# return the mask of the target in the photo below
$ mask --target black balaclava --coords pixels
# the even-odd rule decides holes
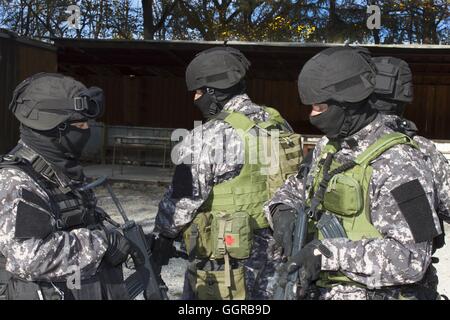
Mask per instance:
[[[53,130],[45,131],[40,131],[21,125],[21,140],[28,146],[38,153],[47,161],[58,170],[73,180],[82,181],[84,178],[83,170],[79,160],[83,149],[89,140],[90,134],[90,128],[86,129],[80,129],[67,123],[64,123]]]
[[[234,97],[245,92],[245,83],[246,82],[242,81],[234,86],[230,88],[226,89],[218,89],[206,88],[203,90],[203,95],[198,99],[194,101],[194,105],[203,113],[204,118],[209,119],[213,117],[223,109],[227,102],[228,102]]]
[[[356,133],[372,122],[376,117],[378,113],[376,110],[371,107],[367,100],[357,103],[338,103],[332,101],[328,102],[328,110],[316,116],[310,117],[310,123],[323,132],[330,140],[343,139]]]
[[[372,106],[380,112],[380,113],[388,115],[396,115],[403,118],[407,103],[408,102],[396,101],[388,99],[382,99],[378,97],[374,96],[371,100],[371,102]]]

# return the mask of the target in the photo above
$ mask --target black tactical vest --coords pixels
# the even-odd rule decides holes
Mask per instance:
[[[19,146],[18,150],[12,154],[5,156],[0,164],[0,168],[10,167],[21,170],[30,176],[47,194],[49,199],[50,212],[53,213],[56,224],[56,231],[70,231],[76,228],[96,228],[102,220],[101,216],[96,211],[96,199],[94,193],[90,190],[84,191],[80,191],[81,184],[76,185],[66,178],[57,175],[50,165],[40,156],[30,149],[24,146]]]
[[[7,168],[17,169],[24,172],[39,185],[48,196],[49,203],[42,201],[41,206],[51,213],[57,224],[52,227],[53,232],[60,231],[69,231],[79,228],[87,228],[92,230],[101,228],[103,217],[102,211],[96,209],[96,199],[94,194],[91,190],[85,191],[80,191],[81,184],[77,185],[63,176],[59,176],[43,158],[27,147],[19,144],[10,154],[0,158],[0,169]],[[8,298],[25,300],[32,299],[64,299],[64,293],[71,292],[67,288],[65,283],[45,283],[27,282],[16,278],[5,270],[5,259],[0,253],[0,300]],[[100,299],[102,294],[99,283],[94,280],[83,287],[95,288],[96,293],[91,291],[85,294],[81,291],[81,296]],[[29,193],[27,197],[34,197]],[[41,197],[35,198],[36,194],[33,199],[41,199]],[[41,292],[37,297],[36,292]]]

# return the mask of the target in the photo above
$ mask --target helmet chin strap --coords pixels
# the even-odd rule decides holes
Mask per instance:
[[[349,113],[348,108],[343,107],[344,112],[345,116],[344,117],[344,121],[341,128],[338,138],[343,138],[348,137],[351,129],[352,119],[351,121],[351,116]]]
[[[224,89],[217,89],[209,87],[202,88],[203,94],[201,97],[194,101],[194,105],[197,106],[202,113],[204,117],[208,119],[212,117],[222,111],[226,104],[234,97],[245,92],[245,82],[240,82],[240,83],[230,88]]]
[[[368,101],[364,101],[357,103],[335,103],[339,108],[343,110],[344,114],[344,121],[339,131],[340,131],[337,138],[340,139],[344,139],[354,134],[359,131],[375,119],[377,115],[377,111],[371,108]]]
[[[212,102],[209,107],[209,113],[211,116],[215,115],[221,111],[223,109],[224,105],[221,104],[218,100],[216,94],[215,89],[211,88],[206,88],[206,94],[210,95]]]
[[[61,144],[63,135],[67,132],[68,128],[68,126],[67,122],[63,122],[57,127],[58,129],[58,143]]]

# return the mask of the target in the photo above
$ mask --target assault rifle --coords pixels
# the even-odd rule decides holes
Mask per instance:
[[[131,299],[135,298],[142,292],[146,300],[169,300],[167,293],[168,289],[161,277],[159,272],[154,272],[158,269],[152,255],[152,244],[148,242],[143,231],[142,227],[132,220],[129,220],[122,206],[108,182],[106,177],[102,177],[88,185],[84,186],[81,190],[93,189],[103,185],[107,189],[124,221],[123,226],[114,221],[106,214],[104,218],[114,226],[122,229],[124,236],[131,244],[133,249],[131,255],[136,271],[125,280],[127,290]]]
[[[350,162],[326,175],[320,185],[319,189],[316,193],[311,201],[311,206],[307,209],[305,205],[306,201],[307,178],[312,160],[312,151],[305,158],[300,167],[298,178],[300,176],[303,180],[303,204],[297,211],[297,219],[295,223],[295,227],[293,237],[293,247],[290,257],[299,253],[306,243],[308,220],[311,217],[315,217],[317,208],[321,201],[331,178],[340,171],[345,171],[345,169],[354,166],[354,162]],[[302,268],[298,271],[287,275],[287,282],[285,286],[278,286],[275,291],[274,300],[289,300],[306,299],[310,284],[306,277],[305,270]],[[324,213],[319,220],[316,227],[325,239],[334,238],[346,238],[347,236],[345,231],[335,215]],[[332,156],[327,156],[324,167],[329,167],[332,160]]]
[[[308,285],[305,278],[305,274],[301,268],[298,272],[294,272],[287,275],[287,282],[284,287],[279,285],[277,287],[274,294],[274,300],[297,300],[299,296],[305,295],[301,291],[305,291]],[[293,236],[293,244],[290,256],[293,256],[299,253],[304,246],[306,241],[308,222],[308,217],[305,211],[305,201],[303,201],[303,205],[299,208],[297,208],[297,218],[296,218]],[[304,187],[303,194],[305,197],[306,191],[306,180],[309,170],[309,165],[303,165],[299,168],[304,182],[303,185]]]

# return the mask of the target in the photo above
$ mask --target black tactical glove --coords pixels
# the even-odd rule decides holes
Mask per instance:
[[[114,266],[118,266],[126,261],[128,256],[131,252],[131,245],[129,241],[117,230],[111,230],[107,232],[107,237],[109,246],[104,256],[104,258],[110,265]]]
[[[327,248],[318,240],[314,240],[308,244],[297,254],[290,258],[287,264],[287,272],[290,273],[295,272],[299,270],[300,274],[300,280],[309,283],[316,281],[319,277],[321,269],[322,254],[328,258],[332,258],[332,252]]]
[[[279,204],[274,208],[272,212],[274,232],[273,235],[277,246],[282,248],[282,254],[285,256],[289,256],[292,250],[293,234],[294,227],[296,214],[296,210],[284,204]]]
[[[174,239],[166,237],[160,234],[154,233],[145,236],[149,242],[152,252],[152,256],[156,264],[161,267],[168,264],[170,259],[176,255],[176,249],[173,244]]]

